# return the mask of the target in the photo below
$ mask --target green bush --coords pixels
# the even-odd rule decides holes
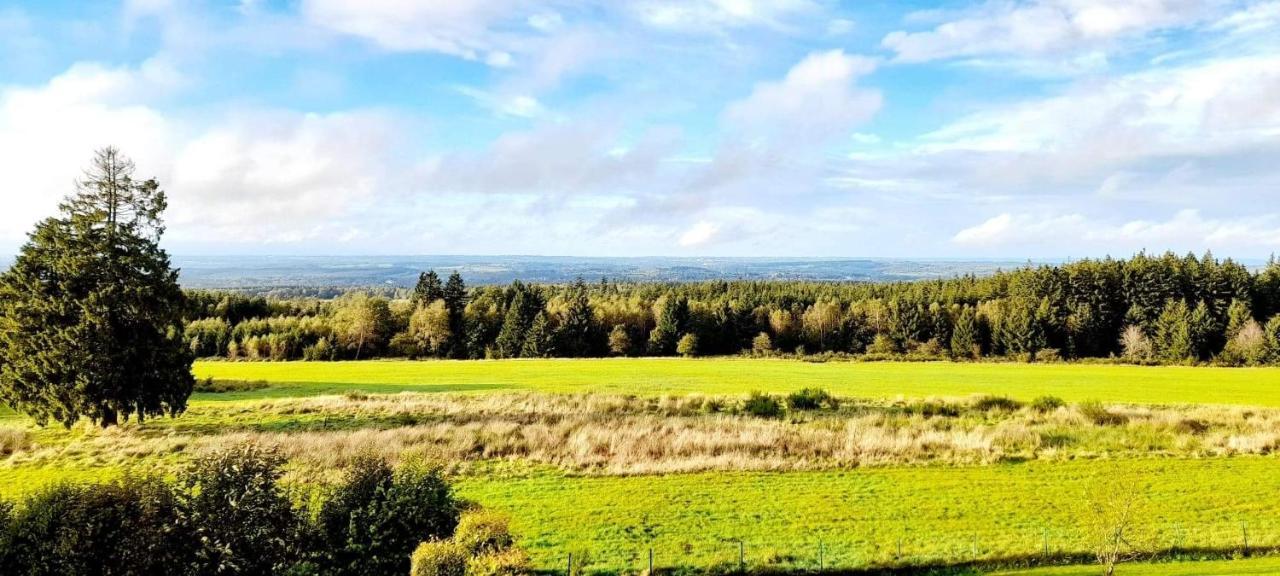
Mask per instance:
[[[143,575],[172,573],[174,568],[189,566],[193,557],[194,537],[181,512],[181,502],[169,485],[158,478],[127,477],[110,483],[85,485],[56,485],[43,489],[28,497],[16,510],[7,504],[0,506],[0,519],[7,528],[0,538],[0,563],[6,574],[86,574]]]
[[[315,554],[324,574],[360,576],[405,573],[411,553],[423,538],[434,539],[444,538],[453,533],[458,521],[458,506],[448,486],[436,470],[414,465],[407,466],[397,473],[380,458],[364,457],[356,460],[343,482],[321,507],[317,523],[323,545]]]
[[[1122,425],[1127,422],[1127,418],[1123,415],[1114,413],[1105,408],[1100,402],[1094,401],[1086,401],[1077,405],[1077,409],[1081,415],[1096,425],[1103,426],[1115,426]]]
[[[211,393],[221,393],[251,391],[267,388],[270,385],[264,380],[247,381],[245,380],[216,380],[211,377],[195,381],[194,392]]]
[[[420,543],[411,556],[410,576],[463,576],[467,573],[468,561],[467,555],[461,546],[450,540],[435,540]]]
[[[743,406],[743,411],[750,415],[763,418],[776,418],[781,416],[783,411],[781,403],[775,397],[759,392],[751,392]]]
[[[976,399],[972,405],[973,409],[979,411],[1016,411],[1022,407],[1021,403],[1011,398],[1000,396],[985,395]]]
[[[1065,402],[1060,398],[1054,396],[1044,395],[1036,398],[1030,403],[1031,408],[1042,413],[1053,411],[1060,407],[1064,406]]]
[[[813,388],[808,388],[789,394],[787,400],[788,408],[793,411],[814,410],[825,408],[834,408],[838,407],[838,401],[833,396],[823,389]]]
[[[509,518],[499,513],[481,510],[467,512],[461,516],[454,534],[454,540],[471,555],[477,555],[496,552],[510,548],[514,542],[509,530]]]
[[[530,572],[529,557],[524,551],[517,548],[508,548],[504,550],[478,555],[469,559],[466,566],[466,576],[519,576]]]
[[[200,458],[192,466],[183,480],[188,493],[187,510],[199,544],[194,565],[196,574],[241,575],[270,574],[286,571],[300,559],[299,540],[300,519],[278,484],[284,459],[276,451],[245,445]]]

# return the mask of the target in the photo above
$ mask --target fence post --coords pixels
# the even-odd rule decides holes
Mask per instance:
[[[1247,523],[1242,520],[1241,525],[1243,545],[1243,552],[1244,556],[1249,556],[1249,547]]]
[[[818,548],[819,572],[823,571],[825,566],[824,563],[824,549],[823,542],[819,539]]]
[[[903,539],[900,535],[897,541],[897,553],[895,559],[899,561],[902,559],[902,553]]]
[[[573,554],[569,552],[568,557],[567,576],[573,576]]]
[[[1047,560],[1050,554],[1049,545],[1049,540],[1048,531],[1047,527],[1042,527],[1043,549],[1043,557]]]
[[[739,573],[745,574],[744,544],[743,540],[739,539]]]
[[[653,576],[654,572],[654,556],[653,549],[649,547],[648,576]]]
[[[971,555],[974,562],[976,562],[978,558],[977,537],[976,539],[976,534],[971,536]]]

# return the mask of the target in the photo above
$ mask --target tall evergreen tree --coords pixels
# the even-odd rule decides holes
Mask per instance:
[[[411,309],[417,309],[419,305],[430,304],[444,297],[444,293],[443,286],[438,274],[432,269],[427,272],[421,273],[410,299],[411,303]]]
[[[950,347],[952,355],[958,358],[971,358],[976,356],[978,351],[978,329],[976,315],[972,307],[964,306],[956,318],[951,336]]]
[[[448,313],[450,334],[455,335],[450,339],[448,356],[455,358],[466,358],[465,324],[465,311],[467,303],[467,291],[461,275],[455,271],[449,277],[442,291],[441,295]]]
[[[521,349],[520,356],[526,358],[545,358],[553,355],[553,332],[546,314],[540,311],[533,319],[525,336]]]
[[[567,295],[567,306],[556,335],[559,343],[557,347],[560,354],[571,357],[596,356],[598,338],[594,313],[591,307],[587,287],[582,278],[578,278],[571,286]]]
[[[649,345],[651,353],[658,355],[670,355],[675,353],[677,341],[685,327],[688,319],[688,300],[682,296],[667,296],[660,302],[659,311],[654,329],[650,332]]]
[[[182,343],[184,298],[166,252],[157,245],[164,231],[162,215],[168,203],[156,180],[134,181],[134,164],[112,147],[98,151],[75,192],[60,205],[60,214],[38,223],[11,268],[0,277],[0,401],[42,423],[53,420],[69,426],[83,416],[103,426],[115,425],[122,418],[182,413],[194,384],[191,351]]]

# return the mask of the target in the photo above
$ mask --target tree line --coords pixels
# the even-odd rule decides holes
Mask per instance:
[[[185,344],[195,356],[253,360],[333,360],[384,357],[475,359],[566,357],[704,355],[852,355],[968,359],[992,357],[1037,360],[1116,358],[1136,362],[1263,364],[1280,361],[1280,267],[1274,260],[1258,271],[1211,255],[1138,254],[1128,259],[1096,259],[928,281],[884,283],[846,283],[795,281],[716,281],[685,283],[576,282],[565,285],[512,284],[469,288],[457,272],[444,279],[433,271],[423,273],[413,291],[400,298],[354,290],[333,299],[281,299],[202,291],[187,293]]]

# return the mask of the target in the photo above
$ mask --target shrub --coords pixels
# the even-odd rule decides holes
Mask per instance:
[[[1033,409],[1042,413],[1053,411],[1060,407],[1064,406],[1065,402],[1061,399],[1054,396],[1045,395],[1035,398],[1030,404]]]
[[[681,337],[678,342],[676,348],[677,353],[686,357],[690,357],[698,355],[699,351],[699,344],[697,335],[689,333]]]
[[[782,406],[780,402],[772,396],[757,392],[752,392],[743,405],[743,411],[753,416],[764,418],[776,418],[782,416]]]
[[[459,521],[454,534],[454,540],[470,554],[475,555],[490,553],[508,549],[513,545],[513,539],[509,532],[509,518],[499,513],[480,510],[475,510],[462,515]]]
[[[1034,361],[1044,363],[1056,363],[1064,361],[1060,350],[1056,348],[1043,348],[1038,350],[1034,354]]]
[[[5,505],[2,516],[10,516],[7,533],[0,542],[0,563],[6,574],[98,574],[141,575],[172,573],[174,567],[188,566],[193,556],[192,533],[181,512],[181,502],[169,485],[159,478],[126,477],[110,483],[85,485],[62,484],[46,488],[28,497],[16,511]]]
[[[1100,402],[1094,401],[1086,401],[1076,406],[1081,415],[1095,424],[1101,426],[1108,426],[1121,425],[1127,422],[1127,418],[1123,415],[1114,413],[1105,408]]]
[[[284,459],[276,451],[245,445],[209,455],[196,460],[184,479],[188,494],[187,509],[199,545],[196,552],[195,574],[268,574],[286,571],[299,557],[298,545],[299,519],[278,484]]]
[[[466,576],[517,576],[529,573],[530,569],[528,555],[522,550],[513,547],[503,550],[472,557],[466,564]]]
[[[468,561],[466,553],[461,546],[451,540],[435,540],[420,543],[411,556],[410,576],[462,576],[466,574]]]
[[[789,409],[794,411],[803,410],[817,410],[826,407],[835,409],[838,405],[838,401],[824,389],[808,388],[790,394],[787,398],[787,404]]]
[[[396,473],[381,459],[366,456],[356,459],[345,480],[322,506],[317,522],[324,548],[316,553],[323,573],[339,575],[376,575],[406,572],[411,553],[422,538],[437,539],[449,536],[457,525],[458,507],[448,486],[436,470],[410,464]]]
[[[195,392],[212,393],[221,393],[250,391],[262,389],[269,387],[269,383],[264,380],[247,381],[245,380],[216,380],[210,377],[201,380],[197,380],[194,389]]]
[[[764,332],[761,332],[752,339],[752,353],[757,356],[767,356],[773,353],[773,343],[768,333]]]
[[[1150,340],[1140,326],[1130,325],[1124,328],[1120,340],[1124,358],[1131,361],[1143,361],[1150,360],[1154,355],[1154,349]]]
[[[0,457],[8,456],[28,448],[32,445],[31,438],[31,434],[26,430],[18,428],[4,427],[0,429]]]
[[[1015,411],[1021,408],[1022,404],[1017,401],[1007,397],[999,396],[984,395],[974,400],[972,405],[973,409],[980,411]]]
[[[900,352],[898,345],[892,338],[885,334],[877,334],[871,343],[866,347],[866,354],[883,354],[881,355],[895,354]]]

